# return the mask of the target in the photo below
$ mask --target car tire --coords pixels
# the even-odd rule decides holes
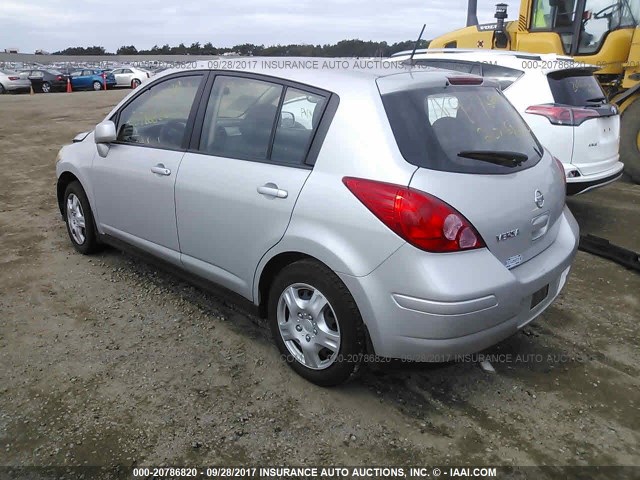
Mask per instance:
[[[620,159],[624,164],[624,169],[634,182],[640,184],[640,98],[638,98],[623,112],[621,125],[620,148]]]
[[[304,378],[320,386],[334,386],[349,380],[357,372],[362,361],[365,342],[363,322],[355,301],[342,281],[326,266],[314,260],[302,260],[289,265],[279,272],[270,288],[268,302],[268,320],[274,340],[283,357],[292,369]],[[294,304],[295,313],[288,306]]]
[[[93,90],[95,91],[99,91],[103,89],[103,84],[97,81],[94,81],[93,84]]]
[[[0,82],[0,95],[6,93],[6,90],[2,84]]]
[[[47,82],[43,82],[41,87],[41,91],[44,93],[50,93],[51,91],[51,87],[49,83]]]
[[[131,83],[131,88],[134,89],[140,86],[141,85],[141,81],[138,79],[133,79]]]
[[[63,208],[65,221],[70,239],[75,249],[79,252],[86,255],[99,251],[101,246],[98,241],[96,233],[94,218],[85,192],[79,182],[75,181],[69,184],[65,190]]]

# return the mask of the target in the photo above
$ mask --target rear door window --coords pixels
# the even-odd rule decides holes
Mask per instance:
[[[605,100],[605,95],[599,83],[590,71],[577,69],[573,70],[562,70],[550,73],[547,76],[548,80],[555,102],[559,104],[574,106],[583,106],[601,102]]]
[[[253,160],[267,160],[269,156],[269,147],[278,112],[278,108],[283,90],[282,85],[255,79],[220,75],[216,77],[208,102],[199,147],[199,151],[219,156]]]
[[[327,103],[327,97],[319,93],[313,93],[261,79],[227,75],[217,75],[207,105],[198,147],[198,151],[211,155],[244,160],[261,161],[290,166],[301,166],[305,160]]]
[[[289,164],[301,164],[305,158],[324,109],[325,97],[308,93],[294,88],[287,88],[276,131],[271,157],[274,162]]]
[[[413,165],[436,170],[463,173],[504,174],[527,169],[539,162],[544,151],[522,118],[515,109],[497,89],[492,87],[449,86],[444,88],[420,88],[398,91],[382,95],[383,103],[398,146],[404,158]]]

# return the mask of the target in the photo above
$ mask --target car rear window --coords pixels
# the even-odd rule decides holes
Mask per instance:
[[[549,73],[547,77],[554,99],[555,103],[574,106],[584,106],[589,104],[598,103],[605,99],[605,95],[601,87],[591,71],[585,70],[563,70],[555,72]]]
[[[435,88],[421,88],[397,91],[382,95],[382,100],[397,143],[404,158],[413,165],[440,171],[487,174],[505,174],[529,168],[540,161],[543,150],[527,125],[514,108],[495,87],[448,86]]]

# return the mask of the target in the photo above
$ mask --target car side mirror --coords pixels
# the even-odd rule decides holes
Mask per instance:
[[[280,126],[284,128],[293,128],[295,125],[295,116],[293,113],[289,112],[282,112],[281,115],[280,122]]]
[[[96,126],[94,133],[94,140],[97,146],[99,155],[103,158],[107,156],[109,149],[109,144],[115,141],[117,137],[115,124],[111,121],[103,121]]]

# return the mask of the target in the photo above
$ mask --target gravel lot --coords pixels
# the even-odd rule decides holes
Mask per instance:
[[[128,91],[0,97],[0,465],[201,465],[286,464],[399,465],[403,464],[564,465],[640,465],[640,321],[640,276],[613,263],[581,252],[563,294],[532,326],[485,353],[502,354],[505,361],[493,363],[497,374],[486,373],[474,362],[427,365],[396,362],[365,371],[359,380],[339,388],[323,389],[303,381],[282,362],[265,326],[233,302],[201,291],[144,262],[111,249],[92,257],[81,256],[72,249],[56,206],[54,160],[57,150],[77,133],[92,128]],[[568,201],[584,231],[607,237],[625,247],[640,251],[640,187],[622,182]]]

